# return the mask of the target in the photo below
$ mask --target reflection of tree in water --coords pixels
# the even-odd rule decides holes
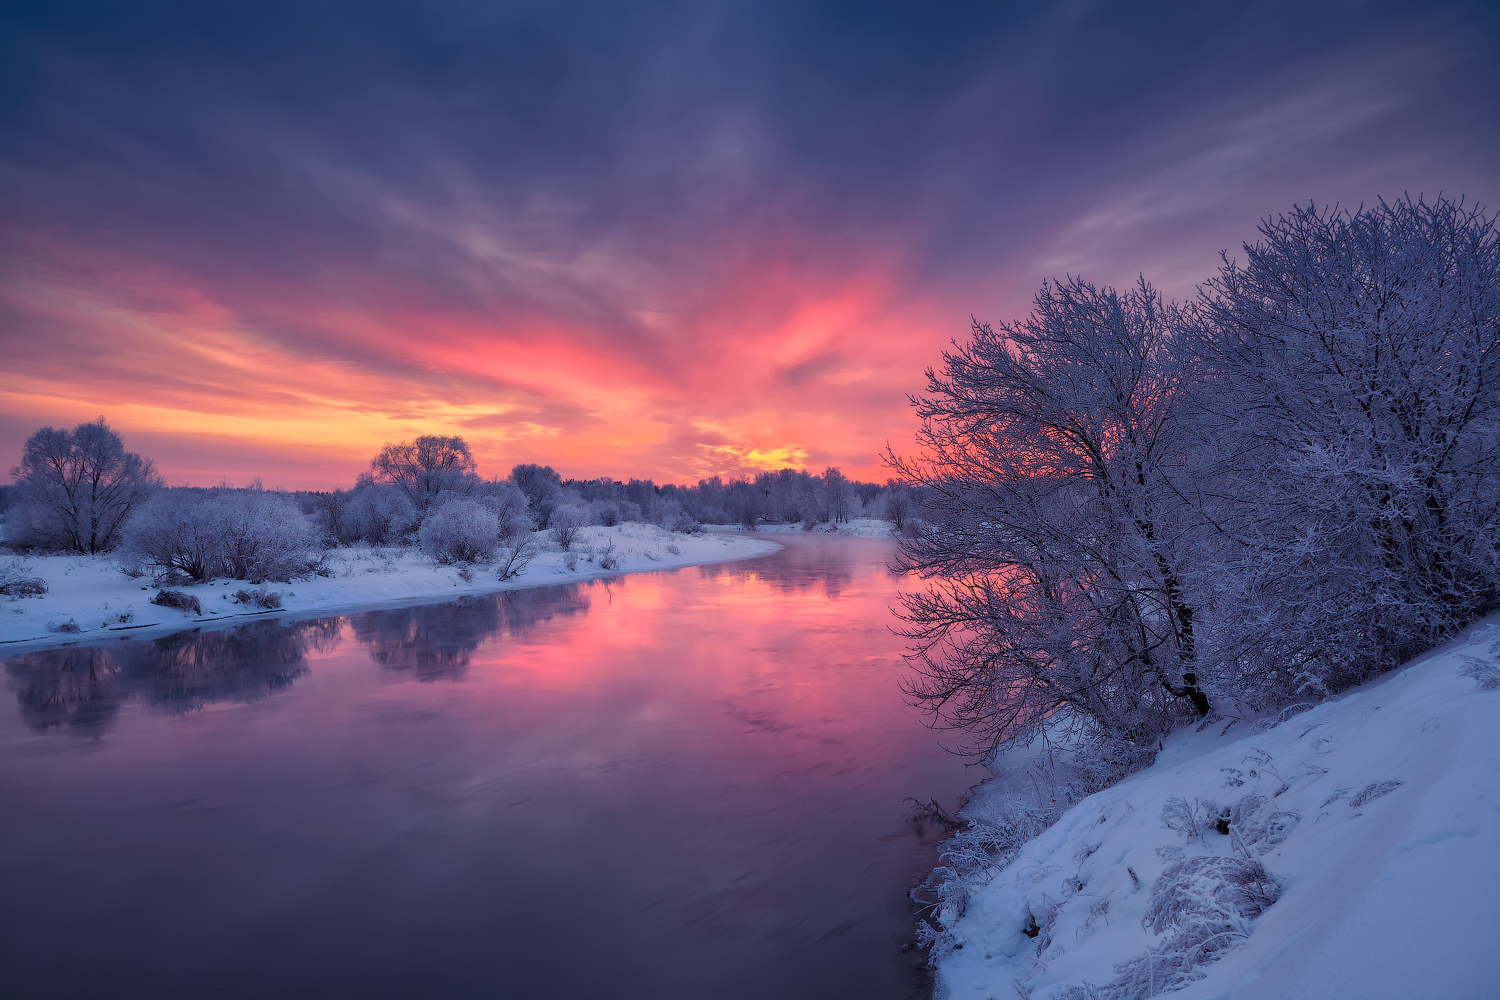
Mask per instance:
[[[107,727],[117,715],[121,701],[120,662],[118,651],[93,648],[70,648],[25,654],[8,659],[5,666],[12,679],[11,686],[17,692],[22,716],[34,729],[43,730],[56,726],[69,726],[83,732],[98,732]]]
[[[338,641],[339,619],[326,619],[284,626],[273,620],[254,622],[223,631],[183,631],[152,641],[125,642],[115,646],[37,651],[4,661],[24,717],[37,730],[63,725],[85,733],[99,733],[115,720],[121,705],[133,698],[177,712],[188,712],[220,700],[251,701],[271,696],[308,671],[303,661],[309,649],[324,650]]]
[[[200,634],[179,633],[154,641],[155,653],[137,658],[127,670],[144,700],[182,713],[222,700],[251,701],[270,696],[308,672],[303,660],[308,649],[323,650],[337,643],[340,623],[336,617],[283,626],[274,621],[253,622],[230,630]]]
[[[853,581],[858,554],[845,537],[821,538],[815,535],[795,535],[790,538],[774,536],[785,545],[780,551],[764,557],[698,567],[703,577],[753,578],[763,580],[782,592],[799,593],[821,586],[829,599],[836,599]]]
[[[369,647],[371,658],[388,670],[411,671],[418,680],[452,679],[462,675],[470,665],[471,655],[483,642],[503,629],[515,635],[535,624],[560,615],[568,616],[586,612],[590,602],[579,583],[478,596],[467,596],[448,603],[368,612],[351,617],[355,638]]]

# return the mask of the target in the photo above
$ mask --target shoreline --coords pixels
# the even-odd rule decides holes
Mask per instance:
[[[200,599],[204,611],[198,614],[150,604],[151,592],[159,589],[124,576],[112,555],[23,557],[32,574],[47,580],[50,591],[44,596],[0,600],[0,657],[48,649],[101,645],[120,640],[157,637],[187,630],[231,628],[268,617],[288,622],[367,611],[447,602],[455,599],[616,578],[635,573],[672,570],[754,558],[780,550],[779,543],[710,530],[698,535],[679,535],[654,526],[629,523],[612,528],[584,528],[572,552],[576,569],[567,569],[568,553],[553,545],[543,548],[520,575],[501,582],[489,566],[475,565],[469,582],[460,578],[461,567],[436,565],[415,550],[390,547],[350,546],[329,550],[329,562],[344,570],[344,574],[254,586],[242,580],[218,580],[175,588]],[[238,590],[275,592],[283,597],[281,608],[230,611],[245,606],[234,602],[220,612],[212,606]],[[617,569],[603,569],[594,560],[604,544],[616,544]],[[53,631],[63,622],[76,622],[80,631]]]

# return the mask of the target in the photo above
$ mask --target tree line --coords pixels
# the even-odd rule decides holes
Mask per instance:
[[[975,321],[969,343],[945,354],[914,404],[922,424],[916,456],[887,455],[890,467],[920,496],[922,530],[901,544],[902,568],[929,584],[904,600],[905,627],[920,674],[910,693],[981,753],[1047,732],[1069,731],[1104,749],[1126,770],[1149,757],[1162,733],[1217,709],[1263,711],[1331,694],[1359,683],[1446,638],[1500,605],[1500,252],[1493,218],[1456,200],[1403,199],[1353,211],[1304,207],[1263,222],[1243,261],[1228,258],[1188,302],[1168,302],[1144,279],[1122,291],[1075,278],[1043,284],[1026,318],[994,327]]]
[[[326,492],[265,490],[257,483],[249,488],[168,488],[150,460],[126,450],[122,437],[101,418],[72,429],[42,428],[29,437],[0,501],[5,544],[16,551],[96,553],[117,552],[128,563],[154,569],[157,575],[196,581],[220,578],[283,580],[317,571],[320,547],[340,544],[417,545],[440,563],[495,562],[502,580],[525,568],[543,532],[567,549],[581,527],[646,521],[677,532],[699,532],[704,524],[791,522],[810,527],[860,516],[887,516],[904,526],[909,508],[906,486],[857,483],[832,466],[819,475],[791,468],[727,482],[716,476],[689,487],[637,479],[564,480],[551,466],[518,463],[505,478],[481,478],[469,445],[460,437],[430,435],[382,447],[351,488]]]

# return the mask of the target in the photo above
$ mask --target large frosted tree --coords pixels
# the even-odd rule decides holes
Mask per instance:
[[[1500,517],[1500,244],[1492,217],[1452,200],[1405,199],[1351,212],[1309,206],[1264,222],[1243,263],[1228,260],[1189,313],[1205,376],[1192,394],[1202,428],[1201,481],[1217,530],[1217,553],[1199,565],[1220,592],[1219,645],[1238,688],[1276,700],[1299,688],[1335,689],[1357,681],[1443,639],[1498,604]]]
[[[1192,524],[1168,474],[1182,462],[1176,389],[1179,375],[1167,309],[1147,282],[1122,293],[1073,279],[1042,287],[1029,318],[997,328],[975,322],[970,343],[944,356],[940,371],[929,370],[927,393],[913,402],[922,420],[920,457],[889,460],[906,481],[921,485],[923,532],[902,544],[903,567],[929,581],[926,589],[906,595],[905,618],[922,676],[911,692],[948,724],[967,730],[980,751],[1029,734],[1046,719],[1071,719],[1120,746],[1145,747],[1190,713],[1197,624],[1195,608],[1183,585],[1183,545]]]
[[[80,424],[72,430],[44,426],[25,441],[20,465],[9,470],[16,483],[15,502],[7,520],[8,542],[85,553],[105,552],[117,545],[122,525],[163,482],[150,460],[125,450],[122,438],[100,417],[96,422]]]
[[[428,435],[419,437],[413,441],[388,444],[371,460],[370,476],[373,483],[394,485],[406,496],[419,515],[424,514],[441,492],[449,492],[466,495],[477,485],[476,464],[468,445],[462,437]]]

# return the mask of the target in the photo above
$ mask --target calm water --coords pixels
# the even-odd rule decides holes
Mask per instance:
[[[952,801],[982,775],[946,752],[899,693],[901,641],[888,632],[897,581],[885,570],[889,541],[776,535],[788,549],[756,560],[282,625],[266,619],[240,629],[18,655],[3,662],[13,702],[0,710],[0,991],[14,997],[246,996],[664,998],[906,998],[917,983],[905,889],[932,860],[931,845],[903,821],[907,797]]]

